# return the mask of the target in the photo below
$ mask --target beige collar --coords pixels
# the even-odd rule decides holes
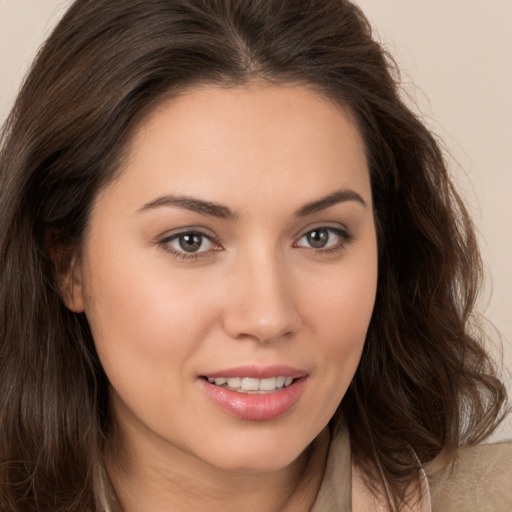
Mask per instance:
[[[317,498],[311,512],[369,512],[389,512],[388,506],[375,498],[365,484],[360,470],[352,463],[350,449],[350,442],[348,429],[343,425],[333,436],[330,447],[323,481]],[[416,504],[409,509],[412,512],[432,512],[428,482],[425,472],[421,470],[419,488],[414,491],[411,502]]]

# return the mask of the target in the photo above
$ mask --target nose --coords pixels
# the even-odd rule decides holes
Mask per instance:
[[[254,258],[239,265],[230,273],[229,283],[226,292],[229,297],[223,316],[224,328],[228,335],[237,339],[252,339],[260,343],[267,343],[293,336],[299,328],[301,321],[293,291],[293,282],[290,272],[274,257],[264,256],[260,258]]]

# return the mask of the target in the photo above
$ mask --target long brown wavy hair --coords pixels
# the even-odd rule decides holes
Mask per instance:
[[[379,273],[377,299],[360,365],[332,423],[347,421],[354,455],[370,480],[387,484],[388,500],[393,509],[403,508],[407,486],[417,476],[418,460],[425,464],[443,454],[449,458],[460,444],[481,442],[495,427],[503,415],[506,393],[484,348],[486,337],[471,321],[482,269],[472,223],[450,180],[438,141],[400,99],[398,71],[390,58],[372,36],[370,25],[356,5],[344,0],[78,0],[73,3],[37,56],[1,134],[0,170],[0,510],[14,512],[47,511],[93,511],[100,507],[102,455],[109,436],[109,383],[100,365],[85,315],[72,313],[63,305],[56,282],[81,246],[91,206],[99,190],[113,179],[121,165],[123,152],[137,123],[161,101],[195,84],[243,85],[254,79],[311,86],[353,113],[365,142],[369,163],[379,247]]]

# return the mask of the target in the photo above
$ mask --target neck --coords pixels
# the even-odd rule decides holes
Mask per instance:
[[[129,444],[126,436],[116,436],[115,442],[110,445],[106,455],[108,473],[123,512],[166,512],[172,510],[233,512],[243,510],[247,512],[307,512],[312,508],[320,487],[324,472],[329,442],[329,432],[325,428],[309,447],[294,461],[286,467],[266,472],[226,471],[210,465],[188,453],[171,450],[164,457],[161,450],[153,451],[148,445],[141,449]]]

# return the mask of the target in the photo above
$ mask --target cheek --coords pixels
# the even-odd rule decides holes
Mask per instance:
[[[308,407],[303,416],[315,418],[313,435],[331,420],[347,391],[359,364],[374,304],[373,277],[367,281],[367,286],[362,286],[363,280],[356,280],[352,285],[345,281],[336,286],[331,281],[329,287],[325,286],[322,293],[316,297],[310,296],[308,314],[310,330],[313,334],[312,339],[306,340],[304,351],[307,359],[313,362],[310,381],[311,385],[308,391]],[[309,424],[305,422],[305,428]]]
[[[373,279],[351,283],[345,281],[343,286],[333,290],[327,294],[323,303],[317,301],[316,305],[318,338],[323,346],[324,352],[323,356],[329,365],[329,371],[342,387],[348,385],[356,370],[361,355],[373,309],[375,295]]]
[[[211,301],[207,293],[199,293],[198,288],[176,275],[168,276],[169,268],[158,264],[150,265],[137,261],[137,255],[126,250],[107,254],[98,252],[87,262],[88,275],[92,276],[85,289],[85,310],[100,359],[114,388],[124,380],[131,379],[141,383],[141,393],[145,386],[162,385],[164,381],[176,381],[172,384],[176,386],[180,376],[187,370],[186,363],[200,346],[208,325],[214,322],[214,313],[208,305]]]
[[[376,258],[367,257],[366,261],[357,261],[338,268],[324,275],[318,274],[308,288],[309,292],[304,298],[304,310],[309,322],[315,325],[315,329],[325,333],[321,339],[330,340],[334,348],[342,349],[342,345],[363,344],[374,307],[377,284],[377,267]]]
[[[368,250],[358,257],[323,276],[317,276],[314,286],[310,286],[311,292],[304,299],[306,317],[311,329],[315,334],[316,343],[307,346],[310,359],[317,361],[317,372],[323,373],[323,383],[326,391],[323,396],[325,401],[319,409],[329,412],[327,416],[335,411],[342,399],[357,369],[374,307],[377,284],[377,262],[376,251]]]
[[[205,336],[214,320],[212,308],[208,306],[209,298],[204,289],[202,293],[178,276],[166,279],[167,270],[146,265],[134,270],[133,265],[126,267],[124,257],[118,256],[115,265],[107,265],[104,258],[100,272],[93,273],[95,279],[90,284],[86,314],[89,321],[99,358],[117,399],[115,405],[118,415],[120,410],[157,430],[173,424],[174,411],[179,410],[184,414],[189,404],[194,402],[192,381],[195,369],[193,364],[204,343]]]

